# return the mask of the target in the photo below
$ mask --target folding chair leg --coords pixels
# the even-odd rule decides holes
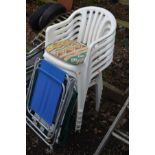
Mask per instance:
[[[102,71],[98,76],[96,84],[96,111],[98,112],[100,108],[101,99],[103,87],[102,73]]]

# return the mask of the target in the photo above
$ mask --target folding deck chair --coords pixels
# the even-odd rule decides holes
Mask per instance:
[[[75,80],[71,77],[69,77],[66,73],[55,66],[44,60],[37,59],[35,63],[34,68],[29,86],[27,94],[27,124],[45,143],[52,148],[55,143],[59,143],[59,138],[61,135],[61,128],[64,123],[65,118],[66,116],[66,112],[71,101],[73,101],[72,97],[75,90],[74,91]],[[74,102],[72,107],[74,107],[76,101],[74,96]]]

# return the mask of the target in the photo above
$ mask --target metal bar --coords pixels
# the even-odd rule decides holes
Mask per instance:
[[[44,41],[38,45],[26,54],[31,54],[33,52],[38,48],[44,44],[46,42]]]
[[[115,132],[112,132],[112,135],[116,138],[129,145],[129,141],[125,138],[121,136]]]
[[[39,35],[43,40],[45,39],[45,35],[43,34],[43,30]]]
[[[26,71],[28,71],[34,68],[34,65],[33,65],[26,67]]]
[[[61,22],[62,22],[62,20],[58,18],[57,17],[56,21]]]
[[[61,18],[64,20],[68,18],[62,15]]]
[[[43,42],[43,41],[39,39],[38,34],[32,41],[33,46],[35,46]],[[36,44],[36,42],[37,42],[37,43]]]
[[[129,135],[119,130],[114,129],[116,130],[114,132],[119,134],[127,139],[129,139]]]
[[[51,148],[52,148],[51,144],[50,144],[39,134],[38,133],[28,122],[26,122],[29,127],[36,133],[39,137],[40,138],[44,141],[42,142],[46,142],[44,143],[46,144]]]
[[[127,98],[123,106],[116,117],[109,129],[104,137],[98,147],[94,154],[95,155],[99,155],[102,151],[107,141],[111,135],[114,129],[119,121],[121,117],[125,111],[129,102],[129,98]]]
[[[30,70],[26,72],[26,76],[27,75],[33,72],[33,70]]]
[[[42,42],[46,39],[39,34],[38,37],[39,41],[40,39],[41,41]]]
[[[45,139],[49,140],[53,137],[49,137],[47,136],[42,132],[38,126],[36,126],[34,122],[27,116],[26,115],[26,119],[35,127],[35,130],[36,128],[39,133],[37,134],[41,133],[40,134],[45,137]]]

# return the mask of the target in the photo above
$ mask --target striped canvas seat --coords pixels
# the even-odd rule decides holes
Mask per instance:
[[[86,54],[88,50],[87,46],[83,44],[70,40],[61,40],[59,41],[58,41],[49,45],[46,47],[46,51],[58,58],[64,61],[74,65],[78,65],[84,62],[84,60],[86,56]]]

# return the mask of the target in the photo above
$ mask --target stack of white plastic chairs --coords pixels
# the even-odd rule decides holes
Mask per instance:
[[[114,16],[107,10],[103,8],[97,7],[91,7],[87,7],[81,8],[72,13],[70,17],[64,21],[54,25],[48,27],[46,31],[45,42],[45,47],[54,42],[64,39],[74,40],[77,42],[87,45],[88,49],[86,57],[83,63],[84,64],[76,65],[69,64],[51,55],[45,50],[44,59],[54,64],[65,71],[67,73],[75,78],[77,82],[76,87],[78,95],[77,108],[76,125],[75,130],[78,131],[81,129],[83,113],[87,92],[89,87],[96,85],[96,110],[98,111],[100,107],[100,102],[103,88],[102,71],[108,67],[111,63],[113,59],[114,48],[116,29],[116,21]]]

